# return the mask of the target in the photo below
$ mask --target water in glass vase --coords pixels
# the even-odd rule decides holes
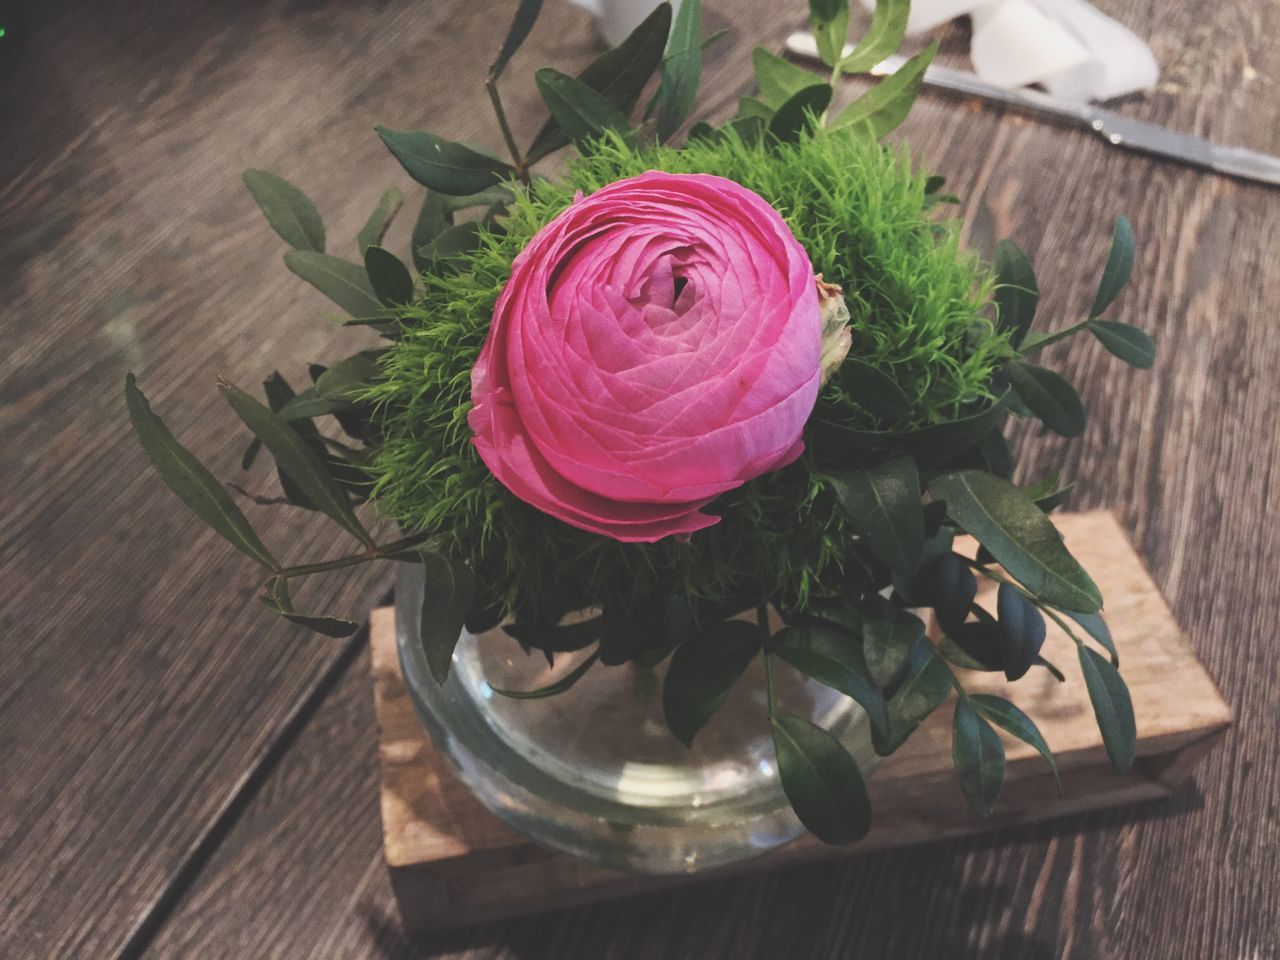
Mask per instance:
[[[762,661],[758,658],[688,749],[671,735],[663,719],[661,690],[666,667],[594,666],[566,692],[539,700],[512,699],[493,689],[536,690],[565,677],[590,653],[558,654],[552,668],[539,652],[528,654],[500,629],[477,636],[464,632],[455,652],[448,681],[439,685],[429,674],[418,630],[422,593],[422,567],[403,563],[396,590],[398,649],[408,691],[426,728],[474,794],[491,811],[538,842],[601,865],[652,873],[694,872],[760,855],[797,837],[803,830],[786,801],[777,775],[766,710]],[[780,710],[806,717],[839,737],[866,772],[875,761],[866,714],[852,700],[779,664],[774,675]]]

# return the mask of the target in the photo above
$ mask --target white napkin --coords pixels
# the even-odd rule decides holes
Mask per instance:
[[[1009,88],[1039,83],[1057,97],[1079,100],[1105,100],[1152,87],[1158,79],[1158,67],[1150,47],[1134,33],[1084,0],[913,0],[907,33],[921,33],[967,13],[973,18],[971,53],[975,74],[988,82]],[[862,0],[865,6],[874,10],[875,0]]]

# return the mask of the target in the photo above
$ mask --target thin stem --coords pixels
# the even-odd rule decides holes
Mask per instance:
[[[423,543],[428,538],[424,535],[415,535],[385,545],[377,546],[362,553],[320,562],[284,568],[275,572],[275,576],[288,578],[330,571],[361,564],[377,559],[388,558]]]
[[[1034,340],[1021,351],[1022,357],[1030,356],[1047,346],[1073,335],[1085,329],[1090,325],[1091,321],[1087,319],[1057,332],[1045,335]]]
[[[767,602],[762,601],[757,606],[756,612],[759,626],[762,636],[762,646],[765,670],[767,709],[770,720],[776,719],[776,697],[774,687],[774,679],[772,657],[769,647],[769,642],[771,638],[768,622],[768,607]]]
[[[496,77],[490,76],[485,83],[485,88],[493,106],[498,123],[508,149],[512,157],[517,175],[523,184],[530,185],[530,179],[527,165],[515,141],[506,116],[496,85]]]

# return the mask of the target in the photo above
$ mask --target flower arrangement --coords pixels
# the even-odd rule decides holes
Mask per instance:
[[[262,603],[292,621],[331,636],[353,633],[355,623],[294,610],[290,584],[308,575],[383,558],[423,565],[422,639],[433,675],[444,683],[458,636],[502,627],[514,643],[547,656],[593,650],[563,683],[522,697],[560,693],[589,670],[667,666],[662,707],[672,734],[689,744],[757,656],[772,671],[792,668],[855,699],[868,714],[877,752],[890,754],[954,692],[954,761],[965,798],[980,816],[992,812],[1005,770],[998,727],[1055,761],[1034,723],[1010,701],[967,692],[954,669],[1064,674],[1040,655],[1047,616],[1071,636],[1111,761],[1123,772],[1134,759],[1135,722],[1096,586],[1068,551],[1048,516],[1067,492],[1055,476],[1017,487],[1004,429],[1009,418],[1034,418],[1066,437],[1085,429],[1085,409],[1070,383],[1031,359],[1047,345],[1084,330],[1129,364],[1151,366],[1152,341],[1136,328],[1102,317],[1130,276],[1134,237],[1122,217],[1087,319],[1053,333],[1032,332],[1039,291],[1030,261],[1010,240],[1000,244],[993,269],[961,247],[941,178],[917,172],[904,149],[880,142],[905,118],[936,47],[926,49],[837,114],[828,110],[840,76],[867,71],[897,49],[906,26],[906,0],[880,0],[869,33],[848,54],[846,0],[810,0],[811,23],[831,78],[825,80],[760,48],[753,55],[759,90],[725,126],[685,125],[694,107],[703,45],[698,0],[685,0],[676,18],[666,4],[576,77],[541,69],[535,79],[551,116],[527,149],[517,146],[503,113],[497,82],[536,18],[540,0],[524,0],[486,83],[511,160],[430,134],[378,128],[384,142],[426,194],[413,230],[411,266],[380,245],[403,197],[388,189],[357,239],[362,263],[329,254],[319,213],[299,189],[264,171],[246,173],[246,186],[289,249],[286,266],[387,342],[311,372],[312,384],[298,393],[277,373],[264,384],[264,403],[226,382],[221,392],[252,434],[246,469],[264,447],[277,463],[282,496],[251,498],[325,513],[361,546],[357,553],[295,566],[277,560],[230,495],[170,434],[129,375],[124,390],[134,429],[161,478],[195,513],[267,571]],[[871,817],[860,767],[835,737],[806,719],[778,711],[770,688],[767,713],[783,788],[801,822],[824,841],[841,844],[865,835]],[[397,539],[377,540],[355,509],[398,525]],[[535,173],[535,164],[571,145],[574,151],[553,179]],[[974,603],[979,577],[999,584],[995,615]],[[981,545],[973,558],[952,549],[962,532]],[[939,636],[925,635],[930,610]],[[769,609],[785,624],[772,633]]]

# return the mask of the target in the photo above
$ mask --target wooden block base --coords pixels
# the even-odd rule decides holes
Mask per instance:
[[[1103,588],[1108,601],[1106,616],[1122,658],[1122,669],[1132,694],[1139,733],[1138,758],[1131,776],[1119,777],[1111,770],[1094,721],[1071,641],[1050,625],[1044,654],[1068,671],[1068,683],[1058,684],[1043,670],[1019,681],[1015,695],[1000,674],[964,674],[966,689],[1008,695],[1034,719],[1057,757],[1064,788],[1060,797],[1042,760],[1025,743],[1006,741],[1008,771],[995,816],[981,821],[966,808],[952,769],[949,710],[942,708],[929,718],[901,750],[877,766],[870,781],[875,821],[870,837],[851,848],[829,848],[808,837],[734,869],[762,870],[786,863],[998,829],[1005,826],[1167,796],[1226,731],[1231,721],[1230,709],[1197,659],[1115,518],[1105,511],[1056,517],[1068,545]],[[486,811],[454,775],[421,728],[404,687],[395,650],[394,611],[387,607],[373,612],[371,634],[375,702],[380,730],[381,796],[385,855],[406,930],[412,932],[542,910],[673,885],[685,878],[639,876],[595,867],[539,847]]]

